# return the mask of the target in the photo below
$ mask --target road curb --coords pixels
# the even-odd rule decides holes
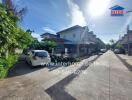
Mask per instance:
[[[125,60],[117,54],[116,53],[117,58],[119,58],[122,63],[132,72],[132,65],[130,65],[130,64],[125,61],[127,60]]]

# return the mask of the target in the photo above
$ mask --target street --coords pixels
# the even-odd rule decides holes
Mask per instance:
[[[0,100],[132,100],[132,5],[132,0],[128,0],[125,2],[121,0],[50,0],[0,0]]]
[[[99,56],[95,55],[83,60],[77,64],[66,67],[43,67],[31,69],[27,64],[23,61],[18,62],[9,74],[7,78],[0,81],[0,100],[132,100],[132,72],[128,66],[124,64],[122,60],[116,55],[111,51],[108,51],[102,55]],[[71,72],[69,74],[69,71],[73,71]]]

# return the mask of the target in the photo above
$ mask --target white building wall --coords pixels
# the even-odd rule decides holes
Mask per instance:
[[[93,34],[93,32],[89,32],[87,31],[85,38],[84,36],[85,42],[96,42],[96,35]]]
[[[82,32],[82,29],[78,28],[79,29],[76,29],[69,31],[64,32],[60,34],[60,37],[74,42],[77,43],[80,41]]]
[[[71,30],[60,33],[60,37],[74,42],[75,43],[87,43],[96,42],[96,35],[94,35],[91,31],[90,33],[88,29],[86,30],[85,31],[83,27],[79,27],[81,28],[78,28]]]

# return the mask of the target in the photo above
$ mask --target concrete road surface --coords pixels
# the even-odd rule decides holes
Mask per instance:
[[[18,63],[17,68],[20,68],[16,70],[15,70],[11,73],[10,74],[10,78],[5,79],[0,81],[0,100],[132,100],[132,73],[121,61],[112,51],[109,51],[104,54],[98,57],[99,56],[93,56],[80,62],[81,63],[77,64],[67,67],[61,67],[53,68],[53,70],[47,67],[45,68],[31,69],[23,62]]]

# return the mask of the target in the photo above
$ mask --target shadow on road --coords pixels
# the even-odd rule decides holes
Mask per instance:
[[[69,75],[65,78],[57,83],[46,90],[45,91],[50,95],[53,100],[77,100],[65,91],[65,86],[68,84],[75,78],[80,74],[81,74],[83,70],[86,70],[89,66],[91,64],[101,56],[97,56],[96,58],[91,61],[91,63],[86,64],[76,70],[75,73],[73,73]]]
[[[8,74],[7,78],[11,77],[18,76],[30,73],[35,71],[40,70],[43,68],[48,68],[50,72],[51,71],[55,70],[63,66],[59,65],[52,65],[42,66],[38,66],[33,68],[28,64],[27,64],[25,60],[20,60],[13,66],[12,70],[11,68]],[[62,67],[66,67],[68,66],[64,66]]]
[[[61,67],[65,67],[61,65],[48,65],[50,66],[46,66],[49,70],[50,71],[56,70],[57,69]]]
[[[39,66],[35,68],[30,68],[32,67],[25,62],[27,61],[21,60],[17,62],[11,70],[10,68],[10,70],[7,77],[8,78],[16,76],[18,76],[26,74],[39,70],[43,68],[42,66]]]
[[[122,58],[118,55],[116,55],[125,66],[132,72],[132,66],[128,63],[127,63],[125,59]]]
[[[22,54],[19,59],[18,61],[9,71],[7,78],[18,76],[24,75],[35,71],[41,70],[41,69],[46,67],[47,69],[48,67],[49,71],[52,71],[62,66],[49,66],[51,65],[47,66],[38,66],[34,68],[33,68],[28,64],[26,62],[26,58],[25,60],[26,57],[27,56]]]

